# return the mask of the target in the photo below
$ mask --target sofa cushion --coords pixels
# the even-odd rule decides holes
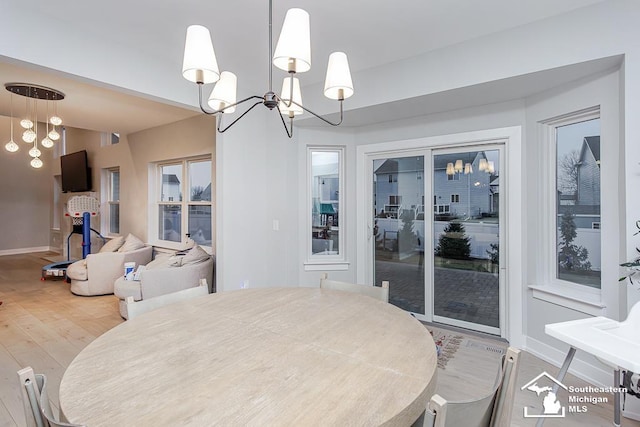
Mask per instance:
[[[112,239],[111,239],[101,247],[99,251],[100,253],[105,252],[114,252],[118,250],[124,244],[125,240],[123,236],[119,236]]]
[[[87,265],[86,260],[83,259],[75,262],[68,266],[66,270],[66,274],[68,278],[75,280],[86,281],[88,278],[87,269]]]
[[[125,301],[127,297],[132,296],[136,302],[142,300],[141,291],[141,282],[133,280],[125,280],[124,275],[115,281],[114,286],[114,294],[119,298]]]
[[[208,260],[211,256],[207,252],[198,245],[196,245],[186,253],[182,258],[181,266],[196,264]]]
[[[173,261],[171,256],[164,254],[162,255],[156,256],[156,258],[145,266],[147,270],[151,269],[164,268],[172,266]]]
[[[124,244],[118,249],[118,252],[130,252],[144,247],[145,243],[137,237],[129,233],[125,240]]]

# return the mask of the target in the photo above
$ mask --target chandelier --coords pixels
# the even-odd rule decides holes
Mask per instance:
[[[10,152],[17,152],[20,147],[14,140],[13,111],[13,94],[22,96],[26,98],[26,110],[25,117],[21,119],[20,124],[24,130],[22,134],[22,140],[31,145],[29,154],[32,158],[30,165],[35,168],[39,168],[44,165],[40,157],[42,153],[38,147],[38,101],[45,100],[46,116],[46,134],[39,144],[45,148],[52,148],[56,141],[60,139],[60,135],[56,128],[62,124],[62,119],[58,116],[56,103],[55,102],[50,115],[49,105],[49,101],[60,101],[66,96],[58,90],[38,85],[26,83],[6,83],[5,88],[11,93],[10,106],[11,111],[10,114],[11,119],[10,126],[10,141],[5,145],[5,149]]]
[[[329,57],[324,89],[324,94],[327,98],[339,101],[340,119],[334,123],[303,106],[299,80],[295,74],[308,71],[311,67],[309,15],[305,10],[295,8],[287,11],[279,39],[274,53],[272,39],[272,0],[269,0],[269,82],[268,91],[262,96],[254,95],[238,101],[236,93],[237,81],[235,74],[227,71],[220,72],[217,63],[209,30],[203,26],[191,25],[187,30],[182,71],[184,78],[197,84],[199,88],[199,107],[205,114],[218,116],[217,130],[221,133],[226,131],[260,103],[270,110],[277,109],[289,139],[293,136],[293,117],[307,112],[333,126],[341,125],[343,118],[343,101],[354,94],[352,81],[346,54],[342,52],[333,52]],[[251,100],[255,101],[242,114],[225,127],[222,123],[222,114],[234,112],[237,106]],[[289,76],[284,78],[282,89],[279,95],[273,91],[273,66],[287,72]],[[203,100],[203,86],[210,83],[216,83],[205,106]],[[288,127],[284,117],[288,116],[290,123]]]
[[[454,175],[457,173],[463,173],[466,175],[473,173],[473,167],[472,163],[468,162],[464,163],[462,159],[459,159],[454,162],[447,163],[446,170],[446,175]],[[495,173],[495,167],[493,161],[489,161],[482,157],[479,161],[478,168],[481,172],[485,172],[491,174]]]

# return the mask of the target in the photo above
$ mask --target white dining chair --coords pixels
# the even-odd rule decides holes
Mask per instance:
[[[322,273],[320,283],[320,288],[326,289],[339,290],[349,292],[357,293],[369,296],[388,303],[389,297],[389,281],[382,281],[382,286],[371,286],[339,281],[329,280],[327,273]]]
[[[44,380],[44,375],[40,374],[36,375],[31,367],[27,367],[17,371],[20,386],[27,427],[34,427],[32,426],[43,427],[47,426],[40,410],[40,393]]]
[[[47,385],[47,377],[43,374],[35,374],[31,367],[26,367],[17,372],[19,380],[26,420],[27,427],[86,427],[82,425],[66,423],[58,420],[53,413],[48,396]]]
[[[201,279],[199,285],[195,287],[189,288],[179,291],[166,294],[151,298],[138,301],[134,301],[132,296],[127,297],[125,303],[126,305],[127,319],[130,320],[142,314],[161,307],[174,303],[187,300],[201,296],[209,295],[208,285],[206,279]]]
[[[79,424],[66,423],[56,418],[52,410],[49,399],[47,385],[47,379],[45,375],[42,375],[43,379],[42,387],[40,393],[40,409],[43,416],[48,423],[49,426],[54,427],[86,427],[86,426]]]
[[[497,378],[491,392],[478,399],[462,401],[449,401],[437,394],[433,395],[424,414],[423,427],[456,427],[460,426],[471,427],[510,427],[510,423],[514,397],[517,386],[517,372],[520,354],[520,350],[509,347],[503,358]]]

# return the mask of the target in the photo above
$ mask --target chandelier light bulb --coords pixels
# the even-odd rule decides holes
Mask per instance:
[[[22,137],[23,141],[27,143],[31,143],[35,140],[37,136],[35,132],[31,129],[27,129],[23,134]]]
[[[62,119],[59,117],[55,115],[50,117],[49,121],[52,125],[57,126],[62,124]]]
[[[41,140],[41,145],[46,148],[50,148],[54,146],[54,141],[53,141],[47,136]]]
[[[41,151],[36,147],[34,147],[29,150],[29,155],[32,157],[36,158],[40,156],[41,155]]]
[[[19,146],[12,139],[5,145],[5,149],[10,152],[15,152],[19,150]]]
[[[36,157],[31,160],[30,165],[34,168],[41,168],[43,165],[43,163],[41,159],[37,157]]]
[[[60,134],[54,129],[49,132],[48,137],[53,141],[57,141],[59,138],[60,140]]]
[[[31,129],[33,126],[33,122],[29,119],[22,119],[20,122],[21,127],[22,127],[25,129]]]

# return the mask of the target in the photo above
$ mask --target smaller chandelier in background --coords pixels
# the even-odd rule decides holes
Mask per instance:
[[[446,175],[454,175],[457,173],[463,173],[466,175],[473,173],[473,166],[471,162],[463,163],[462,159],[458,159],[455,163],[451,162],[447,163],[446,170]],[[491,174],[495,173],[495,167],[493,161],[489,161],[482,157],[479,161],[478,168],[481,172],[485,172]]]
[[[20,124],[23,129],[22,139],[25,143],[33,144],[28,154],[33,158],[30,163],[32,167],[39,168],[44,165],[40,157],[42,153],[38,147],[38,101],[44,101],[46,114],[46,136],[41,140],[40,145],[45,148],[52,148],[60,137],[55,127],[62,125],[62,119],[58,116],[57,109],[57,102],[53,102],[52,110],[50,115],[50,101],[59,101],[65,98],[64,93],[52,88],[26,83],[8,83],[4,86],[11,94],[11,131],[10,141],[5,145],[5,149],[10,152],[15,152],[19,150],[19,146],[13,141],[13,96],[14,94],[26,97],[26,108],[25,117],[21,119]],[[52,126],[50,131],[49,125]]]

